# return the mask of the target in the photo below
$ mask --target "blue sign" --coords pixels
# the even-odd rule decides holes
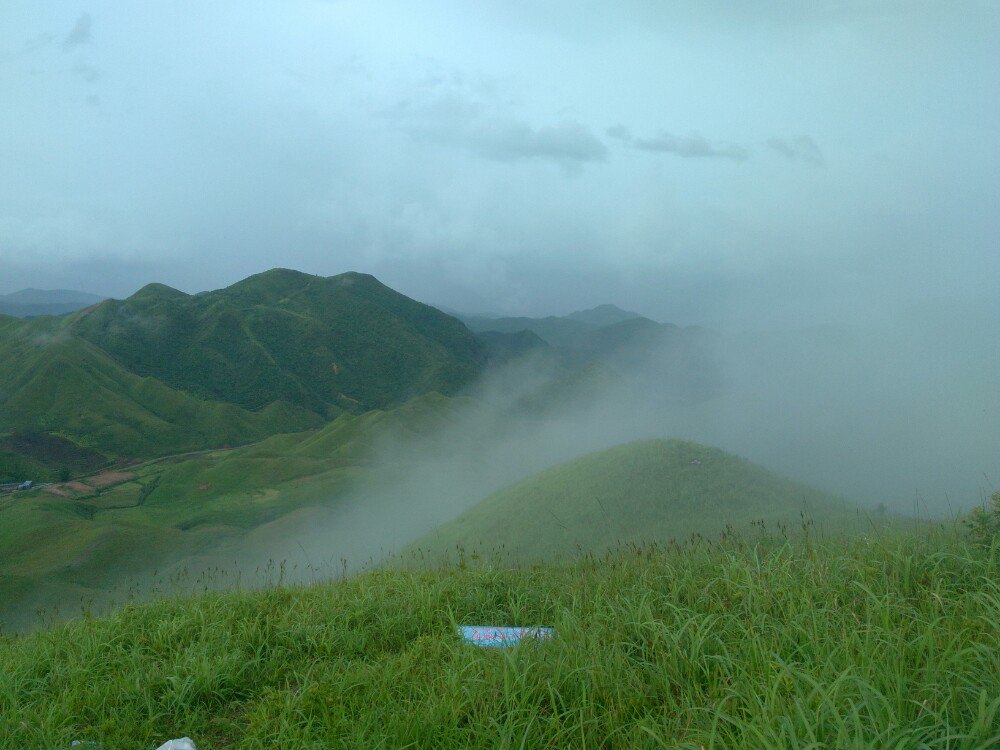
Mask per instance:
[[[539,640],[551,638],[554,633],[553,628],[535,627],[508,627],[475,625],[477,626],[458,626],[458,634],[468,643],[479,646],[500,647],[515,645],[525,639],[534,639]]]

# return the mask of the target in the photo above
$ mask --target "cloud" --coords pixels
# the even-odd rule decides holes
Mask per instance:
[[[767,140],[767,146],[791,161],[801,162],[814,167],[821,167],[826,164],[823,155],[818,145],[810,136],[800,135],[785,139],[774,137]]]
[[[0,65],[29,55],[49,45],[54,39],[53,35],[49,34],[42,34],[26,41],[18,52],[14,52],[0,51]]]
[[[492,121],[483,124],[471,134],[470,144],[474,151],[487,158],[502,161],[543,158],[564,162],[580,162],[601,161],[606,157],[607,147],[581,124],[569,120],[556,125],[534,128],[525,123]]]
[[[656,153],[668,153],[684,158],[712,158],[727,159],[738,162],[745,162],[749,157],[749,151],[745,147],[731,143],[712,143],[696,133],[686,137],[675,136],[666,131],[660,131],[654,138],[633,138],[627,128],[622,125],[616,125],[607,129],[607,135],[638,150]]]
[[[749,158],[749,153],[747,149],[736,144],[719,144],[713,145],[701,136],[696,134],[686,137],[674,136],[662,130],[656,137],[649,139],[635,139],[632,143],[633,147],[639,150],[661,153],[671,153],[684,158],[720,158],[743,162]]]
[[[76,47],[88,42],[93,38],[91,30],[92,22],[90,14],[85,12],[78,18],[73,27],[64,39],[62,43],[62,47],[64,51],[68,51]]]
[[[93,83],[100,79],[101,75],[100,71],[96,68],[85,63],[80,62],[72,67],[72,72],[80,76],[88,83]]]
[[[606,145],[586,127],[576,121],[564,120],[552,125],[534,126],[518,119],[490,112],[482,104],[457,96],[447,96],[425,104],[403,102],[384,114],[399,127],[417,139],[465,149],[482,158],[509,163],[526,160],[551,160],[568,167],[604,160],[607,154]]]
[[[608,128],[606,131],[606,135],[611,138],[628,142],[632,142],[632,137],[628,128],[620,124]]]

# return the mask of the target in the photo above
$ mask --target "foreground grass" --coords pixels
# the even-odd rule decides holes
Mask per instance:
[[[1000,550],[971,548],[953,534],[911,533],[840,541],[703,544],[673,549],[630,549],[560,567],[379,571],[335,583],[196,597],[125,608],[109,618],[72,623],[32,635],[0,640],[0,734],[5,748],[60,748],[74,739],[101,741],[108,748],[151,748],[168,737],[190,735],[201,748],[652,748],[811,747],[982,748],[1000,745]],[[499,652],[462,645],[453,632],[457,622],[555,626],[558,639]]]

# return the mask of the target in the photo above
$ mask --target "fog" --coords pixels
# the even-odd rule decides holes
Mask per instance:
[[[674,339],[656,348],[642,346],[617,354],[617,365],[569,376],[546,356],[536,355],[492,371],[440,421],[381,435],[372,451],[370,477],[322,510],[312,509],[255,530],[247,539],[255,561],[287,560],[309,571],[377,562],[502,487],[562,461],[628,441],[651,437],[680,438],[720,447],[784,475],[826,490],[866,513],[883,512],[925,519],[955,519],[1000,487],[1000,391],[997,387],[1000,345],[996,336],[997,310],[964,310],[952,319],[942,310],[911,311],[910,316],[871,321],[864,328],[844,326],[734,335],[689,329],[690,340],[679,347]]]

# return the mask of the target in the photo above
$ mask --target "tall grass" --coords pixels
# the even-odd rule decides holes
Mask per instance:
[[[0,639],[0,735],[3,748],[60,748],[74,739],[101,741],[108,748],[151,748],[168,737],[190,735],[201,748],[804,748],[986,748],[1000,745],[1000,547],[968,546],[957,534],[942,531],[884,535],[853,539],[726,541],[665,548],[632,547],[565,565],[503,569],[491,566],[375,571],[334,583],[200,596],[126,607],[107,618],[71,623],[29,636]],[[481,649],[461,643],[453,628],[462,622],[554,626],[559,637],[506,650]]]

